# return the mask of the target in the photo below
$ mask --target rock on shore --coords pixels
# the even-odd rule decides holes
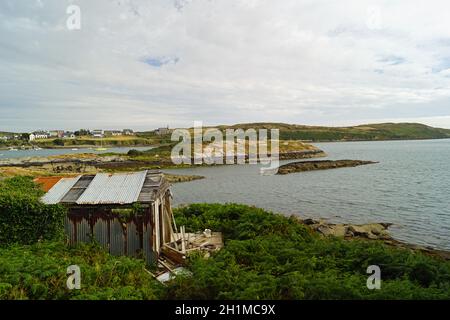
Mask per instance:
[[[354,167],[358,166],[379,163],[374,161],[352,160],[317,160],[315,161],[306,161],[294,162],[290,163],[280,166],[278,170],[278,174],[286,174],[298,172],[318,170],[334,169],[348,167]]]
[[[354,238],[356,237],[369,239],[374,240],[391,240],[392,238],[389,234],[387,230],[391,224],[387,223],[371,223],[358,225],[354,224],[335,224],[329,223],[323,220],[304,219],[306,220],[299,220],[304,224],[309,225],[312,229],[323,235],[328,236],[334,236],[344,238]]]
[[[450,260],[450,252],[433,248],[401,242],[395,239],[389,234],[388,229],[392,224],[388,223],[349,224],[337,224],[329,223],[324,220],[304,219],[295,218],[301,223],[307,225],[313,230],[324,236],[332,236],[347,239],[355,239],[378,240],[382,241],[387,245],[399,248],[401,248],[413,251],[419,251],[425,254],[441,258],[446,260]]]

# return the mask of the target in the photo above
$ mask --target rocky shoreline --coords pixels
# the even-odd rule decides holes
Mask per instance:
[[[188,182],[196,180],[204,179],[205,178],[204,176],[194,175],[186,175],[174,174],[164,173],[164,175],[168,182],[173,183],[177,183]]]
[[[283,165],[279,167],[277,174],[283,175],[298,172],[333,169],[349,167],[354,167],[363,165],[374,164],[379,163],[374,161],[352,160],[318,160],[314,161],[308,161],[294,162]]]
[[[450,252],[433,248],[401,242],[393,238],[388,231],[388,228],[393,224],[387,223],[348,224],[338,224],[330,223],[324,220],[315,220],[310,218],[304,219],[298,218],[298,216],[294,216],[299,222],[310,227],[314,231],[326,237],[331,236],[349,240],[352,239],[375,240],[381,241],[387,245],[394,247],[406,249],[413,251],[418,251],[431,256],[439,257],[445,260],[450,260]]]
[[[114,155],[102,156],[87,153],[85,154],[73,154],[44,157],[32,157],[16,158],[0,159],[0,167],[12,167],[27,168],[51,166],[53,168],[60,168],[55,173],[70,172],[73,168],[84,167],[88,166],[94,168],[112,170],[125,168],[132,169],[138,169],[146,166],[162,168],[165,167],[173,167],[174,165],[171,159],[162,157],[157,160],[134,160],[125,155]],[[286,152],[280,153],[280,160],[295,159],[304,159],[322,157],[327,155],[321,150],[315,150],[309,150]],[[74,170],[75,174],[80,170]]]

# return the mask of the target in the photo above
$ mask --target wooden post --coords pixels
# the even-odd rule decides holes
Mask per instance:
[[[182,243],[181,241],[182,248],[182,252],[185,253],[186,253],[186,249],[185,236],[185,226],[182,226],[180,227],[181,231],[181,237]]]

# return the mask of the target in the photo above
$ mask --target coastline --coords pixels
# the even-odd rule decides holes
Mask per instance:
[[[441,249],[404,242],[396,239],[390,234],[388,229],[393,224],[380,222],[376,223],[357,224],[341,223],[330,223],[322,219],[317,220],[313,218],[301,218],[295,215],[290,215],[300,223],[308,226],[316,232],[325,237],[335,237],[349,240],[380,241],[391,247],[406,249],[415,252],[421,252],[427,255],[438,257],[445,260],[450,260],[450,251]]]
[[[164,159],[160,158],[156,161],[145,161],[133,160],[125,155],[118,155],[76,154],[63,155],[46,157],[36,157],[28,159],[20,158],[15,161],[8,161],[12,159],[4,159],[4,163],[0,158],[0,167],[4,166],[12,168],[16,167],[33,169],[34,166],[42,166],[46,165],[51,166],[55,164],[73,166],[74,163],[89,167],[90,166],[100,169],[106,171],[127,170],[131,169],[138,170],[151,167],[157,169],[161,169],[186,168],[186,166],[175,167],[171,166],[167,166],[169,163],[163,165]],[[417,250],[430,252],[433,254],[441,255],[437,252],[444,252],[443,256],[450,256],[449,251],[443,251],[438,249],[425,247],[411,243],[400,242],[391,237],[387,239],[373,239],[385,241],[388,244],[395,246],[403,246]],[[288,152],[290,159],[301,159],[306,154],[311,157],[318,157],[323,156],[322,150],[313,150],[304,152]],[[200,176],[180,175],[173,175],[172,183],[187,182],[205,178]],[[72,174],[76,172],[65,172],[63,169],[61,172],[53,173],[58,175],[65,174]],[[422,139],[417,141],[430,140],[449,140],[447,139]],[[67,147],[55,149],[69,149]],[[401,140],[404,141],[414,141],[412,140]],[[43,171],[40,174],[46,175]],[[360,141],[351,141],[355,143]],[[6,165],[5,162],[11,162]]]
[[[411,141],[420,141],[441,140],[450,140],[450,137],[443,137],[441,138],[424,138],[404,139],[381,139],[373,140],[375,139],[369,140],[340,140],[326,140],[308,141],[304,141],[302,142],[315,144],[318,143],[336,143],[357,142],[392,142]]]
[[[439,140],[450,140],[450,137],[435,137],[433,138],[410,138],[388,139],[362,139],[328,140],[305,140],[299,139],[295,141],[299,141],[298,142],[311,144],[322,143],[362,142],[379,142],[400,141],[416,141]],[[63,146],[51,145],[53,146],[45,145],[41,145],[37,144],[35,145],[45,150],[46,149],[52,150],[53,149],[68,149],[77,148],[81,149],[88,148],[95,148],[101,146],[96,144],[76,145],[67,145]],[[103,144],[102,147],[109,148],[118,148],[122,147],[127,148],[139,147],[137,148],[152,147],[157,147],[165,145],[163,144],[159,145],[151,144],[139,144],[127,145],[107,144]],[[0,151],[5,150],[9,150],[11,147],[16,148],[20,148],[20,146],[14,145],[12,146],[0,146]],[[30,150],[33,148],[29,148],[25,150]],[[282,141],[289,141],[287,140],[279,140]]]

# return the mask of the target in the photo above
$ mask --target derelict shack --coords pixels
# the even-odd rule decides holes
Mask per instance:
[[[157,262],[163,245],[172,241],[174,235],[173,226],[174,222],[171,207],[171,198],[170,185],[160,171],[141,171],[143,172],[110,174],[106,173],[99,173],[95,175],[80,175],[76,177],[57,179],[41,200],[47,204],[62,204],[68,207],[68,213],[65,223],[65,229],[70,243],[96,241],[113,255],[125,255],[145,258],[148,264],[153,264]]]

